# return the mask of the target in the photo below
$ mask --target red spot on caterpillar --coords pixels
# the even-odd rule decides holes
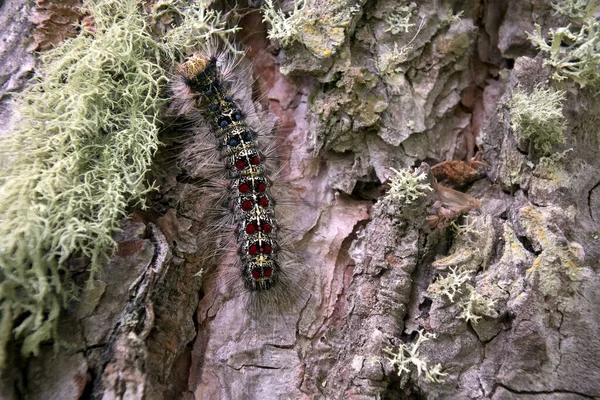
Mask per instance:
[[[252,234],[254,233],[256,229],[254,225],[252,224],[251,224],[246,227],[246,233],[248,234]],[[259,229],[260,231],[260,226]]]
[[[244,200],[242,204],[242,210],[246,211],[250,211],[248,210],[252,209],[252,202],[249,200]]]
[[[261,192],[265,192],[266,188],[266,184],[262,182],[258,184],[258,191]]]
[[[264,250],[265,254],[271,254],[272,250],[271,246],[267,245],[266,244]]]
[[[264,208],[268,207],[269,203],[267,199],[264,197],[263,197],[259,200],[259,204]]]
[[[239,169],[243,169],[246,165],[244,161],[242,160],[238,160],[236,163],[236,168]]]
[[[248,193],[250,189],[249,185],[245,183],[242,183],[238,188],[240,193]]]
[[[258,249],[256,245],[251,245],[248,251],[248,253],[251,255],[256,255],[258,251]]]
[[[265,224],[261,227],[263,228],[265,233],[267,233],[267,234],[271,232],[271,228],[270,224]]]
[[[264,272],[264,274],[266,278],[270,278],[272,275],[272,269],[270,268],[266,268]]]
[[[253,269],[251,273],[251,274],[253,278],[253,279],[257,280],[259,279],[261,274],[260,273],[258,269]]]
[[[260,160],[258,156],[254,156],[252,160],[252,164],[254,165],[258,165],[260,162]]]

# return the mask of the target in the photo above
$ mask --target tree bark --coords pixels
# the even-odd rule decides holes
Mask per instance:
[[[554,148],[558,156],[549,170],[538,152],[511,129],[509,100],[517,87],[531,90],[541,83],[552,85],[552,70],[527,38],[537,22],[547,31],[571,22],[542,1],[422,1],[409,8],[412,16],[406,32],[392,33],[386,18],[407,3],[394,0],[315,0],[306,5],[310,25],[289,48],[274,49],[256,11],[243,18],[241,40],[258,78],[258,91],[267,98],[261,105],[278,119],[278,134],[292,209],[293,247],[305,264],[298,274],[292,307],[281,312],[275,307],[258,316],[248,311],[246,296],[231,288],[229,266],[205,263],[209,250],[203,242],[203,198],[172,160],[180,149],[174,144],[177,133],[167,133],[152,176],[161,188],[149,198],[150,211],[132,211],[115,237],[120,245],[96,285],[65,311],[60,328],[58,346],[47,345],[39,356],[23,362],[14,354],[15,366],[4,373],[2,399],[421,399],[588,399],[600,397],[600,287],[599,275],[600,167],[600,103],[593,91],[565,82],[566,143]],[[471,231],[458,236],[447,223],[432,230],[426,228],[427,205],[434,205],[435,193],[416,206],[391,211],[382,194],[394,169],[455,160],[470,161],[476,151],[488,166],[487,176],[461,187],[482,204],[468,214]],[[13,0],[1,4],[7,41],[0,56],[3,89],[21,88],[34,60],[22,40],[33,28],[24,18],[32,4]],[[461,302],[432,296],[428,287],[453,267],[471,272],[470,284],[494,309],[475,321],[461,318]],[[444,382],[432,382],[412,364],[400,375],[385,350],[416,343],[419,330],[438,335],[421,345],[418,357],[430,367],[441,363]],[[404,61],[384,71],[381,65],[395,49],[409,49]],[[10,96],[0,102],[3,122],[9,120]],[[466,301],[469,293],[464,287],[458,297]],[[448,17],[463,10],[460,20]],[[84,273],[73,277],[83,285]]]

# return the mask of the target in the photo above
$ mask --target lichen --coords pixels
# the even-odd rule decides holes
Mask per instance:
[[[397,170],[393,168],[389,169],[396,174],[390,179],[390,188],[386,196],[397,203],[404,204],[410,204],[414,201],[427,195],[425,193],[433,190],[431,186],[427,181],[427,175],[423,172],[412,172],[408,169]]]
[[[413,49],[410,45],[406,45],[399,48],[397,43],[394,43],[394,47],[393,49],[382,52],[377,59],[377,68],[381,75],[391,75],[399,73],[403,73],[403,69],[399,68],[400,64],[405,63],[408,59],[410,53]]]
[[[336,84],[336,88],[330,91],[322,92],[316,97],[311,108],[320,119],[326,131],[324,135],[333,150],[340,152],[346,151],[356,145],[357,132],[366,127],[377,126],[382,116],[389,106],[385,97],[378,89],[379,79],[377,75],[365,68],[351,67],[346,70],[341,78]]]
[[[391,347],[383,350],[390,356],[385,358],[392,366],[397,367],[399,377],[404,373],[410,373],[411,369],[409,368],[411,365],[415,367],[419,378],[423,373],[426,379],[431,382],[440,383],[444,381],[444,377],[449,374],[442,372],[442,367],[439,363],[433,366],[428,366],[428,361],[420,356],[420,346],[426,341],[437,338],[435,334],[429,333],[423,334],[423,330],[419,329],[417,339],[414,343],[408,344],[402,343],[395,352]]]
[[[440,277],[432,284],[427,289],[427,291],[432,298],[441,298],[445,296],[452,303],[454,302],[454,298],[457,294],[461,294],[464,283],[468,281],[471,276],[469,271],[461,270],[458,266],[450,269],[450,272],[444,277]]]
[[[494,308],[496,302],[487,299],[475,290],[477,289],[467,283],[466,287],[468,295],[461,298],[459,305],[461,309],[460,318],[468,322],[477,323],[484,315],[493,318],[498,317],[498,313]]]
[[[529,94],[519,88],[515,90],[509,104],[511,115],[511,126],[519,138],[529,140],[533,143],[534,148],[538,150],[543,154],[550,154],[554,146],[565,142],[564,134],[565,126],[565,122],[562,109],[562,104],[565,99],[565,93],[561,91],[557,91],[550,89],[545,89],[540,86],[536,86]]]
[[[240,53],[232,44],[230,36],[240,29],[236,26],[228,27],[222,16],[221,12],[209,8],[210,0],[197,0],[191,4],[181,0],[160,0],[153,7],[150,13],[151,18],[155,21],[166,15],[174,21],[181,21],[175,26],[168,26],[160,39],[161,49],[172,61],[180,61],[182,57],[189,55],[198,49],[209,45],[224,44],[231,52]]]
[[[481,233],[475,228],[475,223],[471,218],[470,222],[468,214],[464,219],[464,223],[461,224],[456,221],[451,222],[450,226],[456,237],[460,236],[469,235],[477,235]]]
[[[567,16],[572,19],[584,19],[593,9],[597,4],[597,0],[553,0],[550,4],[554,10],[556,14],[559,14]]]
[[[570,26],[551,29],[548,33],[548,40],[543,37],[540,25],[536,24],[534,34],[526,33],[534,45],[539,47],[542,52],[547,53],[549,59],[545,60],[545,65],[551,65],[555,70],[552,78],[558,81],[571,79],[578,83],[580,87],[591,86],[597,88],[600,83],[600,23],[591,17],[586,19],[578,31],[572,32]]]
[[[527,271],[527,278],[539,280],[540,291],[545,294],[558,295],[561,291],[574,289],[578,286],[581,278],[580,271],[585,255],[582,246],[575,242],[569,242],[560,230],[556,230],[548,221],[546,213],[551,211],[549,206],[545,212],[533,206],[527,206],[519,209],[519,222],[523,228],[534,249],[539,252],[531,267]]]
[[[413,14],[417,7],[416,3],[412,3],[406,4],[399,7],[390,13],[386,18],[386,23],[388,24],[388,28],[384,32],[390,32],[395,35],[401,33],[407,33],[415,24],[410,22],[412,18]]]
[[[167,71],[161,64],[174,57],[180,47],[186,49],[188,44],[181,36],[171,35],[160,44],[150,36],[146,15],[140,13],[135,0],[115,1],[90,0],[85,5],[95,20],[95,33],[84,31],[41,56],[35,79],[19,97],[15,131],[1,140],[0,153],[5,161],[0,174],[0,221],[0,330],[0,368],[6,364],[6,345],[13,339],[22,341],[21,351],[24,356],[37,354],[41,343],[55,337],[60,310],[75,293],[66,265],[71,255],[83,256],[89,260],[89,282],[93,282],[115,246],[112,234],[119,229],[119,222],[132,206],[143,207],[145,196],[153,187],[146,179],[158,141],[160,109],[165,101],[163,84],[167,82]],[[209,18],[202,29],[219,31],[223,28]],[[203,0],[188,9],[199,11],[207,6]],[[208,14],[191,14],[190,18]]]
[[[306,6],[307,0],[294,0],[294,9],[287,15],[281,10],[276,8],[272,0],[265,0],[264,4],[262,8],[263,22],[268,23],[270,27],[268,31],[268,38],[284,47],[288,46],[298,39],[301,27],[307,20],[306,11]]]

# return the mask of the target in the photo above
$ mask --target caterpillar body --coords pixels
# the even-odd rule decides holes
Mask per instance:
[[[297,292],[289,278],[297,272],[288,270],[300,264],[291,261],[287,251],[280,248],[281,232],[275,207],[272,182],[268,175],[272,173],[273,167],[267,160],[274,148],[268,135],[260,135],[260,130],[268,130],[268,123],[257,126],[249,121],[252,117],[258,119],[249,106],[236,95],[243,90],[240,86],[246,79],[236,77],[237,58],[230,53],[209,50],[193,55],[178,67],[178,74],[173,84],[173,102],[177,112],[191,122],[194,135],[194,144],[185,150],[184,159],[189,168],[195,168],[197,163],[202,165],[202,175],[215,176],[219,184],[209,184],[210,190],[218,192],[208,203],[228,203],[227,209],[207,236],[225,237],[230,240],[219,240],[219,246],[228,247],[221,253],[229,253],[233,258],[245,289],[253,295],[253,305],[263,308],[262,302],[276,300],[278,308],[293,298]],[[288,269],[285,273],[283,263]]]

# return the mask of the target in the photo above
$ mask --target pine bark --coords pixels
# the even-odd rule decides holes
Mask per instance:
[[[278,122],[285,176],[297,209],[292,216],[295,249],[305,262],[297,288],[302,294],[290,309],[260,317],[249,314],[244,297],[222,281],[226,266],[206,263],[208,252],[203,239],[203,198],[172,161],[177,153],[176,132],[167,133],[152,176],[161,188],[149,198],[149,211],[133,210],[115,237],[119,246],[96,285],[65,311],[60,327],[58,347],[48,343],[39,356],[25,361],[14,354],[14,367],[4,372],[0,396],[5,399],[422,399],[588,399],[600,397],[600,280],[599,275],[600,169],[600,103],[593,90],[565,83],[566,142],[553,149],[559,155],[549,171],[532,145],[519,139],[511,127],[509,99],[516,88],[531,90],[540,84],[553,85],[551,69],[526,36],[538,22],[546,31],[572,22],[541,1],[421,1],[415,6],[408,32],[392,35],[385,18],[398,7],[396,0],[316,1],[309,4],[317,34],[304,33],[300,40],[283,50],[270,46],[256,11],[241,20],[243,44],[258,80],[254,90],[263,95],[262,105]],[[476,151],[488,166],[485,176],[460,188],[481,202],[481,208],[469,211],[470,239],[459,240],[448,224],[427,230],[423,209],[391,211],[382,198],[390,169],[455,160],[470,161]],[[19,90],[35,66],[25,40],[32,30],[30,2],[11,0],[2,3],[0,63],[2,90]],[[432,297],[427,288],[454,265],[472,272],[472,287],[493,305],[494,310],[475,322],[462,320],[460,303]],[[401,375],[386,358],[401,345],[415,342],[418,330],[438,335],[421,346],[419,357],[430,366],[440,363],[446,375],[441,383],[431,382],[413,366]],[[392,71],[381,72],[380,60],[396,46],[410,48],[407,60]],[[7,122],[12,111],[11,95],[0,97],[1,120]],[[446,16],[463,11],[461,19],[449,23]],[[74,278],[83,286],[85,273]]]

